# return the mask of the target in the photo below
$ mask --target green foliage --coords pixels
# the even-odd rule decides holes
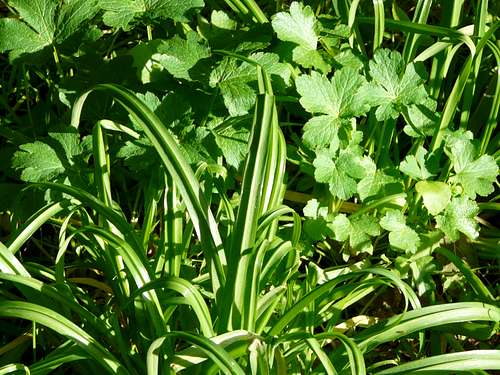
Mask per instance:
[[[380,226],[375,218],[367,215],[358,216],[358,217],[350,219],[343,214],[340,214],[334,218],[331,225],[337,241],[345,241],[349,240],[349,244],[354,251],[373,254],[373,245],[370,238],[380,234]]]
[[[18,12],[20,19],[4,18],[0,19],[0,51],[10,51],[10,58],[14,60],[22,55],[38,51],[48,46],[54,46],[63,42],[75,33],[80,31],[85,23],[92,19],[98,12],[97,0],[70,0],[61,3],[55,0],[13,0],[8,3]]]
[[[63,132],[49,132],[47,142],[37,141],[25,144],[19,146],[19,150],[14,153],[12,160],[12,167],[17,170],[21,171],[20,177],[23,181],[32,182],[45,182],[50,181],[63,174],[71,173],[71,171],[83,151],[78,133],[73,131],[67,131]]]
[[[443,214],[436,217],[437,226],[442,230],[451,241],[455,241],[459,239],[460,235],[459,231],[471,239],[475,239],[479,235],[478,230],[478,225],[475,219],[474,219],[479,211],[477,204],[473,201],[466,197],[456,197],[451,200],[446,207]]]
[[[400,171],[414,179],[419,180],[426,180],[433,176],[433,175],[428,169],[426,165],[426,159],[427,151],[424,147],[419,147],[414,155],[407,155],[404,161],[400,162]]]
[[[256,95],[255,89],[250,85],[256,81],[256,66],[248,62],[244,62],[239,65],[237,60],[233,58],[225,58],[221,62],[210,74],[210,86],[218,88],[224,100],[224,103],[231,116],[246,115],[255,103]],[[249,58],[261,66],[272,76],[281,78],[284,84],[289,85],[290,75],[289,69],[283,64],[279,62],[279,55],[268,53],[257,52],[249,55]]]
[[[495,38],[500,22],[486,0],[470,6],[465,2],[394,2],[390,8],[386,2],[142,0],[9,0],[0,5],[0,72],[0,194],[0,326],[0,373],[21,372],[40,374],[84,373],[139,374],[395,374],[498,370],[498,200],[498,137],[495,132],[500,108],[500,82],[496,79],[500,54]]]
[[[423,104],[428,95],[423,84],[425,80],[425,76],[420,66],[413,64],[405,65],[401,55],[396,51],[391,51],[384,49],[380,49],[375,52],[373,59],[369,64],[369,69],[371,80],[362,87],[359,92],[360,97],[372,106],[376,106],[376,116],[378,121],[383,121],[392,118],[394,119],[409,106],[413,104]]]
[[[445,143],[445,151],[451,161],[453,166],[454,174],[449,180],[454,184],[459,184],[463,189],[464,193],[472,199],[476,199],[476,194],[482,196],[487,196],[493,192],[493,184],[497,179],[499,170],[496,161],[489,155],[483,155],[478,157],[477,149],[471,141],[473,137],[470,131],[458,131],[447,135]]]
[[[328,146],[334,151],[338,148],[340,128],[343,126],[349,126],[351,119],[355,116],[363,114],[367,112],[369,108],[360,101],[356,94],[358,89],[362,86],[365,81],[364,77],[355,70],[347,67],[336,72],[331,80],[313,71],[310,76],[304,75],[297,78],[295,83],[299,94],[301,95],[300,102],[305,110],[313,114],[323,114],[323,116],[314,117],[305,124],[303,137],[306,144],[312,148],[316,148]]]
[[[278,39],[286,42],[290,42],[295,45],[292,52],[293,57],[293,61],[305,68],[315,68],[320,70],[325,73],[329,72],[331,68],[325,61],[317,49],[319,37],[317,31],[317,21],[313,11],[310,6],[305,6],[298,2],[293,2],[290,6],[289,12],[280,12],[275,15],[272,21],[272,26],[277,35]]]
[[[183,21],[187,20],[185,13],[194,8],[201,8],[204,4],[203,0],[187,0],[180,3],[174,0],[127,0],[123,1],[119,0],[99,0],[99,5],[104,11],[103,20],[106,25],[116,28],[121,28],[128,31],[131,27],[131,23],[141,20],[150,22],[157,19],[172,19],[178,21]]]
[[[317,181],[323,183],[328,183],[332,195],[341,199],[346,200],[350,199],[356,192],[357,187],[356,180],[362,179],[372,171],[374,171],[375,166],[372,160],[367,156],[362,156],[362,150],[357,144],[351,144],[347,147],[340,150],[337,154],[327,151],[322,151],[318,152],[314,162],[315,171],[314,176]]]
[[[446,207],[450,201],[451,195],[451,189],[449,185],[443,182],[439,181],[419,181],[415,186],[417,192],[422,196],[424,205],[427,209],[432,215],[436,215],[443,211]]]
[[[193,32],[188,32],[186,41],[178,36],[175,36],[159,45],[155,56],[155,60],[167,70],[171,74],[176,78],[191,80],[189,73],[190,69],[195,66],[198,61],[209,56],[209,51],[207,47],[200,43],[202,41],[197,34]]]
[[[406,219],[401,211],[393,210],[389,210],[380,221],[380,226],[389,232],[389,242],[392,247],[400,251],[411,253],[415,253],[420,245],[420,240],[418,234],[406,224]]]

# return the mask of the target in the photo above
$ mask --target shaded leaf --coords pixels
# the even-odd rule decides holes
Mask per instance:
[[[376,218],[367,215],[363,215],[352,218],[347,218],[344,214],[340,214],[335,217],[330,225],[335,235],[335,239],[338,241],[343,242],[349,239],[349,243],[354,253],[365,252],[371,254],[373,253],[373,246],[371,241],[371,237],[376,236],[380,234],[380,227]]]
[[[12,159],[12,167],[17,170],[21,170],[21,179],[30,182],[43,182],[50,181],[62,174],[71,171],[71,167],[74,163],[74,159],[84,151],[80,144],[79,134],[72,128],[56,132],[49,132],[49,136],[44,142],[38,141],[21,145],[18,151],[15,152]]]
[[[246,115],[254,105],[256,97],[256,93],[251,84],[257,80],[256,67],[252,64],[244,62],[239,65],[235,59],[231,58],[226,58],[210,73],[210,86],[219,88],[224,100],[224,103],[231,116]],[[274,84],[277,78],[288,85],[291,73],[285,64],[279,63],[279,56],[272,53],[266,53],[258,52],[248,56],[270,74]]]
[[[158,53],[153,55],[152,58],[162,65],[167,71],[175,77],[190,80],[192,79],[189,73],[190,69],[195,66],[198,61],[209,56],[209,50],[207,46],[203,44],[197,33],[188,31],[186,39],[182,39],[177,35],[159,45],[157,51]]]
[[[129,30],[133,21],[143,18],[151,20],[158,19],[171,19],[182,22],[187,21],[186,14],[189,11],[196,8],[200,8],[204,6],[203,0],[184,0],[180,2],[176,0],[99,0],[99,5],[104,11],[103,20],[106,25],[117,28],[121,28],[125,30]]]
[[[219,131],[213,131],[215,137],[215,141],[217,145],[221,150],[228,164],[237,170],[247,154],[248,144],[250,133],[248,129],[242,126],[238,127],[228,126]]]
[[[80,29],[83,23],[93,18],[98,13],[97,0],[70,0],[63,2],[52,0],[12,0],[8,3],[19,13],[21,20],[6,18],[0,19],[0,52],[10,51],[10,57],[13,61],[25,53],[33,53],[53,44],[62,43]]]
[[[440,119],[440,115],[437,111],[437,101],[430,97],[429,97],[419,104],[413,104],[408,106],[405,118],[407,124],[403,129],[406,134],[412,137],[432,136],[436,126],[438,126]]]

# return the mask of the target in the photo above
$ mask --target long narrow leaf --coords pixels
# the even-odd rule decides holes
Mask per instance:
[[[33,234],[37,230],[51,218],[64,210],[66,204],[62,202],[55,202],[47,205],[43,207],[31,216],[22,227],[19,232],[13,235],[13,239],[8,245],[9,250],[14,254],[19,250],[22,246]]]
[[[262,340],[259,336],[244,330],[237,330],[235,331],[229,332],[210,338],[210,340],[220,346],[228,352],[238,348],[238,352],[245,354],[248,350],[249,345],[256,340]],[[178,372],[193,366],[197,366],[206,363],[209,357],[207,355],[203,350],[196,346],[191,346],[178,352],[177,352],[172,359],[171,364],[172,369]]]
[[[453,303],[434,306],[430,306],[415,310],[406,312],[391,318],[387,321],[371,328],[367,330],[356,339],[360,340],[359,346],[363,351],[372,349],[383,343],[392,341],[410,334],[416,332],[433,327],[448,324],[472,321],[488,321],[496,323],[500,322],[500,308],[495,306],[477,302],[466,302],[462,303]]]
[[[392,20],[388,19],[384,21],[386,27],[400,31],[404,31],[417,33],[427,35],[433,35],[435,36],[452,38],[464,42],[469,48],[472,54],[474,54],[476,49],[474,43],[470,37],[464,33],[454,29],[441,26],[422,24],[399,20]],[[358,22],[368,24],[376,23],[373,18],[365,17],[358,17]]]
[[[256,238],[259,214],[259,207],[261,206],[263,174],[268,148],[269,134],[271,130],[274,107],[274,96],[265,94],[258,97],[255,112],[250,144],[250,151],[246,160],[245,169],[242,186],[241,201],[232,235],[231,247],[228,261],[229,267],[228,281],[225,293],[226,301],[235,300],[229,305],[230,311],[225,306],[225,312],[222,318],[222,324],[233,329],[239,328],[249,324],[246,307],[250,291],[242,286],[247,284],[247,280],[250,276],[249,266],[250,256]],[[227,320],[232,316],[232,323]]]
[[[147,375],[159,375],[159,353],[161,347],[167,338],[172,337],[180,338],[189,342],[195,345],[199,348],[211,359],[218,364],[220,368],[225,374],[236,375],[244,375],[245,373],[235,360],[219,345],[207,338],[180,331],[173,331],[154,341],[149,348],[147,355]]]
[[[293,307],[288,310],[275,324],[269,332],[270,335],[278,335],[286,326],[289,323],[302,312],[304,308],[314,301],[324,298],[326,294],[330,293],[332,289],[342,282],[358,277],[362,274],[367,274],[371,273],[385,277],[392,281],[403,293],[407,297],[414,308],[420,307],[420,304],[416,296],[400,279],[390,272],[384,269],[379,269],[371,268],[336,277],[335,279],[329,281],[314,289],[298,301],[294,303]]]
[[[129,373],[117,360],[114,356],[95,339],[66,318],[54,311],[39,305],[21,301],[0,301],[0,317],[7,318],[18,318],[33,321],[49,328],[73,341],[83,349],[87,354],[91,358],[101,365],[111,374],[128,375]]]
[[[26,375],[30,375],[30,372],[28,367],[23,364],[17,363],[12,363],[14,364],[10,364],[0,367],[0,375],[4,375],[12,373],[17,373],[20,371],[24,371]]]
[[[68,366],[69,363],[80,360],[87,359],[87,354],[78,346],[71,341],[66,341],[50,353],[44,358],[30,366],[30,371],[31,375],[44,375],[49,374],[59,367],[64,365]]]
[[[415,373],[422,374],[434,374],[441,373],[445,374],[477,370],[500,370],[500,350],[473,350],[464,352],[444,354],[414,361],[407,363],[388,369],[378,372],[374,375],[382,375],[411,374]]]
[[[0,272],[4,273],[8,273],[21,275],[29,277],[30,275],[28,271],[26,270],[22,264],[4,244],[0,242]]]
[[[210,337],[214,336],[212,320],[211,319],[209,310],[200,292],[188,281],[178,277],[170,275],[163,278],[157,279],[146,284],[132,293],[130,298],[132,299],[140,295],[148,290],[159,288],[164,288],[173,290],[183,295],[186,304],[190,305],[195,313],[200,323],[201,330],[206,337]]]
[[[158,118],[142,101],[137,98],[133,92],[115,84],[101,84],[80,97],[74,105],[72,116],[72,123],[76,128],[79,123],[83,105],[91,91],[105,91],[110,93],[129,113],[144,131],[158,153],[163,164],[178,186],[199,238],[202,243],[206,256],[210,261],[213,268],[212,284],[215,292],[225,283],[225,273],[223,267],[225,263],[225,255],[217,225],[193,172],[190,166],[182,155],[174,139]]]
[[[59,290],[52,286],[44,283],[31,277],[27,277],[23,275],[17,275],[2,273],[0,273],[0,280],[4,280],[12,282],[19,285],[25,286],[38,292],[49,301],[57,302],[67,307],[76,313],[82,318],[83,318],[98,332],[103,335],[107,335],[111,329],[111,326],[104,321],[98,318],[93,314],[75,301],[70,299],[66,295],[62,295]]]
[[[150,282],[151,278],[147,269],[135,250],[125,241],[111,232],[107,230],[89,225],[82,228],[80,231],[93,233],[99,236],[111,244],[116,253],[122,257],[129,273],[139,289]],[[161,306],[157,295],[154,290],[147,290],[143,295],[150,317],[158,335],[160,335],[164,333],[166,329]]]

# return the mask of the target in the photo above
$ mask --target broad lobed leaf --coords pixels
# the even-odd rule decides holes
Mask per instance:
[[[292,42],[300,46],[309,50],[316,50],[318,39],[315,28],[316,18],[313,11],[310,6],[305,6],[298,2],[293,2],[290,6],[289,12],[281,12],[276,14],[272,21],[272,25],[280,40]]]
[[[96,16],[99,10],[96,0],[69,0],[62,3],[54,0],[13,0],[8,3],[18,12],[21,20],[6,18],[0,19],[0,51],[10,51],[10,59],[14,60],[23,55],[33,53],[49,46],[61,43],[80,30],[82,25]]]
[[[200,8],[204,6],[203,0],[185,0],[181,2],[174,0],[99,0],[99,6],[105,11],[103,17],[104,22],[109,26],[126,30],[130,29],[133,22],[137,20],[144,19],[151,21],[157,19],[172,19],[176,21],[185,21],[187,12],[193,9]]]
[[[400,113],[411,105],[419,104],[423,104],[427,98],[427,93],[423,84],[425,80],[425,76],[420,67],[413,64],[405,65],[399,52],[385,49],[378,49],[375,53],[373,59],[369,62],[371,81],[362,86],[359,92],[359,96],[373,107],[377,106],[376,113],[377,121],[384,121],[390,118],[396,119]]]
[[[449,132],[446,137],[445,146],[445,151],[452,163],[455,174],[450,178],[450,182],[458,184],[463,188],[465,194],[472,199],[476,199],[476,195],[486,196],[493,192],[494,189],[493,184],[498,178],[499,169],[494,159],[489,155],[482,155],[478,157],[477,149],[472,141],[473,136],[470,131],[459,130],[455,132]]]

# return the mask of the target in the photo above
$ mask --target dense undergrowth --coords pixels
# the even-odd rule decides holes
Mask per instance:
[[[271,0],[9,0],[0,2],[0,237],[0,373],[161,374],[172,372],[199,374],[329,374],[491,373],[500,370],[500,348],[498,187],[500,80],[499,8],[495,2],[314,0],[302,2]]]

